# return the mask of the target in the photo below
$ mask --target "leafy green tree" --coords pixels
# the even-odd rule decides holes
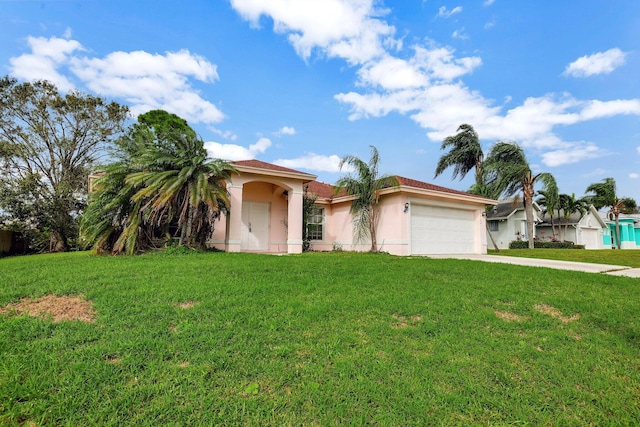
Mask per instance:
[[[446,137],[441,146],[441,151],[450,148],[448,152],[441,156],[437,165],[435,173],[435,177],[440,176],[448,167],[453,167],[453,179],[459,176],[462,180],[471,170],[475,169],[475,183],[478,185],[483,185],[482,176],[483,151],[477,134],[472,126],[468,124],[461,124],[458,129],[456,135]]]
[[[379,160],[379,154],[375,146],[371,146],[371,157],[368,163],[355,156],[347,155],[342,158],[339,165],[341,169],[347,164],[354,169],[356,175],[347,175],[338,180],[335,187],[336,195],[343,189],[347,194],[355,197],[350,206],[350,211],[354,218],[354,235],[357,243],[369,238],[371,242],[371,252],[378,251],[376,236],[376,231],[379,214],[379,194],[382,189],[399,186],[399,182],[395,176],[385,175],[380,176],[378,172]]]
[[[523,149],[517,144],[513,142],[498,142],[492,148],[484,164],[488,174],[488,185],[494,187],[494,191],[510,196],[522,191],[527,223],[527,231],[530,250],[534,248],[534,234],[533,199],[535,192],[535,184],[540,181],[544,183],[549,182],[553,177],[548,173],[533,173],[527,160]]]
[[[606,207],[610,208],[610,212],[614,217],[618,250],[621,246],[619,221],[619,217],[623,203],[616,195],[616,183],[614,178],[605,178],[602,182],[589,185],[586,190],[587,193],[593,193],[592,195],[587,194],[588,200],[593,204],[595,208],[599,210]]]
[[[225,182],[235,170],[231,165],[219,159],[209,160],[203,141],[195,136],[195,132],[189,129],[165,131],[166,127],[153,125],[149,126],[148,116],[142,115],[128,135],[119,141],[119,160],[107,166],[103,177],[98,180],[84,222],[84,235],[95,249],[117,253],[133,253],[145,249],[158,234],[167,232],[172,225],[180,245],[203,248],[212,232],[214,221],[230,207]],[[174,121],[178,116],[168,114],[163,117]],[[154,114],[155,119],[163,115]]]
[[[31,224],[37,231],[50,233],[49,250],[65,251],[75,244],[78,231],[78,218],[86,205],[88,172],[112,139],[119,135],[128,116],[128,108],[101,98],[74,91],[62,95],[54,85],[45,81],[19,83],[16,79],[6,76],[0,80],[0,209],[13,220]]]

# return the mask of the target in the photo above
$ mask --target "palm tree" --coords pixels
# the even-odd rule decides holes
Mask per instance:
[[[513,196],[517,191],[522,191],[527,222],[527,230],[530,250],[534,248],[534,232],[533,209],[532,204],[535,191],[534,186],[537,181],[547,182],[554,177],[548,173],[543,173],[533,174],[522,148],[514,142],[498,142],[492,148],[484,164],[488,174],[488,181],[489,185],[495,187],[499,194],[504,194],[508,196]]]
[[[490,199],[497,199],[500,197],[500,193],[496,192],[496,188],[494,187],[483,184],[476,184],[478,183],[472,185],[468,191],[471,195],[472,194]],[[497,245],[489,227],[489,223],[486,219],[486,214],[488,214],[490,210],[495,207],[487,204],[485,207],[485,227],[494,249],[495,249],[496,253],[500,252],[498,245]]]
[[[492,197],[489,195],[494,192],[486,185],[482,167],[484,156],[478,135],[470,124],[462,124],[458,127],[456,135],[446,137],[441,146],[441,151],[450,148],[450,151],[441,156],[437,165],[434,177],[437,177],[450,167],[454,167],[452,178],[454,179],[459,175],[461,180],[475,167],[475,182],[468,191],[472,194],[491,198],[499,198],[499,193]],[[489,228],[489,223],[485,221],[486,230],[496,251],[500,251]],[[489,207],[485,208],[488,212]]]
[[[104,170],[104,176],[96,181],[96,189],[91,196],[91,201],[83,219],[83,236],[96,250],[131,254],[148,247],[157,233],[168,230],[170,225],[175,226],[180,245],[203,247],[213,228],[213,223],[230,205],[224,181],[236,170],[231,165],[219,159],[208,160],[203,141],[195,136],[195,132],[176,131],[175,127],[168,131],[160,126],[151,126],[139,119],[139,124],[135,125],[129,134],[119,140],[115,156],[119,161],[106,166]],[[163,116],[154,115],[153,119],[163,120]],[[170,120],[176,115],[165,115]]]
[[[545,207],[550,216],[553,237],[555,238],[557,235],[555,228],[554,217],[554,210],[559,209],[559,192],[557,184],[554,178],[550,177],[545,180],[543,184],[543,189],[537,192],[541,197],[536,200],[538,204]]]
[[[575,193],[570,194],[572,195],[564,194],[559,194],[559,205],[563,212],[563,217],[565,221],[564,240],[566,241],[567,237],[569,222],[571,215],[577,212],[582,215],[587,211],[589,203],[586,199],[582,198],[576,198]]]
[[[435,171],[435,177],[440,176],[448,167],[454,167],[453,174],[453,180],[459,175],[461,180],[466,176],[468,172],[475,168],[475,183],[478,185],[483,185],[482,176],[483,151],[477,134],[472,126],[468,124],[462,124],[458,127],[456,135],[446,137],[441,146],[441,151],[450,148],[449,152],[445,154],[440,158]]]
[[[135,203],[141,202],[145,221],[157,227],[177,219],[177,228],[180,235],[179,244],[201,248],[205,245],[206,239],[212,229],[212,224],[229,205],[225,182],[235,169],[225,161],[218,159],[207,161],[207,153],[202,140],[191,135],[184,135],[174,140],[169,151],[154,145],[147,148],[139,160],[143,171],[130,173],[124,182],[138,189],[131,199]]]
[[[606,178],[600,183],[595,183],[588,186],[586,190],[587,193],[591,192],[595,194],[591,195],[587,195],[588,200],[593,204],[595,208],[599,210],[605,207],[610,207],[610,213],[615,217],[615,226],[617,241],[617,246],[619,250],[621,246],[619,219],[620,212],[623,205],[623,200],[618,198],[616,194],[616,183],[614,178]]]
[[[139,157],[144,147],[144,138],[140,132],[131,133],[117,140],[112,156],[116,161],[103,167],[99,178],[94,182],[93,189],[89,195],[88,205],[81,219],[81,237],[86,246],[92,247],[99,252],[118,253],[124,248],[129,254],[145,248],[150,244],[150,235],[142,229],[139,223],[141,203],[133,203],[131,199],[136,190],[132,185],[125,183],[126,176],[138,170],[135,160]]]
[[[355,176],[349,175],[343,177],[338,180],[335,187],[336,194],[343,190],[349,195],[355,196],[350,207],[350,212],[354,217],[354,234],[356,242],[360,242],[369,237],[371,242],[371,251],[376,253],[377,249],[376,231],[378,215],[379,191],[386,188],[399,186],[398,179],[394,176],[386,175],[378,176],[379,155],[377,149],[371,145],[371,157],[368,163],[353,155],[346,155],[340,161],[339,166],[341,170],[345,164],[355,169]]]

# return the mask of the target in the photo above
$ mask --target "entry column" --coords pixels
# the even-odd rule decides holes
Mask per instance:
[[[226,186],[229,193],[230,206],[227,221],[227,228],[225,246],[225,250],[228,252],[241,252],[241,234],[242,212],[243,190],[242,184],[236,184],[230,183]]]
[[[288,248],[288,253],[302,253],[302,230],[303,222],[302,224],[303,208],[303,192],[299,189],[293,189],[289,191],[288,200],[288,228],[287,226],[288,234],[287,242]]]

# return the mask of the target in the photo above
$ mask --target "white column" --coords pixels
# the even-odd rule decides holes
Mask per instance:
[[[288,247],[288,253],[302,253],[302,227],[303,205],[303,193],[301,188],[289,191],[288,200],[288,237],[287,241]]]
[[[230,201],[229,216],[227,223],[225,250],[228,252],[241,252],[241,226],[242,212],[243,190],[242,184],[237,184],[229,183],[227,186]]]

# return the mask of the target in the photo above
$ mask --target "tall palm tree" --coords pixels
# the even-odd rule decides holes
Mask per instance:
[[[482,167],[484,158],[483,152],[478,135],[472,126],[468,124],[462,124],[458,127],[456,135],[449,136],[445,138],[441,146],[441,150],[450,149],[447,153],[443,154],[439,160],[436,169],[434,177],[437,177],[450,167],[454,167],[452,178],[454,179],[459,176],[461,180],[473,169],[475,169],[475,182],[468,191],[472,194],[478,195],[491,198],[499,198],[499,193],[492,197],[489,194],[494,192],[486,185]],[[493,246],[498,253],[499,249],[489,228],[489,223],[485,221],[486,229]]]
[[[358,243],[369,237],[371,242],[371,252],[378,251],[376,236],[376,232],[378,217],[379,191],[386,188],[399,186],[398,178],[388,175],[379,176],[378,172],[379,160],[379,154],[375,146],[371,146],[371,157],[368,163],[353,155],[347,155],[342,158],[339,164],[340,169],[347,165],[354,169],[356,175],[347,175],[338,180],[335,187],[336,194],[343,190],[349,195],[355,196],[350,207],[350,212],[354,217],[354,236]]]
[[[619,250],[621,247],[621,240],[619,222],[619,216],[624,202],[616,196],[616,183],[614,178],[605,178],[602,182],[589,185],[586,190],[587,193],[592,193],[594,194],[585,196],[591,201],[595,208],[599,210],[605,207],[610,207],[610,213],[614,216],[617,241],[617,246]]]
[[[537,201],[538,205],[544,206],[547,212],[550,216],[553,237],[555,238],[557,234],[556,234],[554,218],[554,211],[558,209],[560,200],[558,187],[556,181],[553,177],[550,177],[545,180],[543,184],[543,189],[537,192],[541,197]]]
[[[495,187],[483,184],[476,184],[478,183],[472,185],[468,191],[471,195],[472,194],[490,199],[497,199],[500,197],[500,193],[496,191]],[[485,207],[485,227],[494,249],[495,249],[496,253],[500,253],[500,250],[491,231],[489,227],[489,223],[486,219],[486,215],[490,212],[489,211],[495,207],[487,204]]]
[[[455,179],[459,174],[461,180],[475,167],[475,183],[478,185],[483,185],[482,178],[482,165],[484,156],[478,135],[470,124],[462,124],[458,127],[456,135],[446,137],[441,146],[441,151],[450,148],[449,152],[446,153],[440,158],[435,171],[435,177],[440,176],[448,167],[453,167],[453,178]]]
[[[531,170],[523,149],[517,144],[513,142],[498,142],[492,148],[484,164],[488,174],[489,185],[494,186],[500,194],[504,194],[508,196],[512,196],[519,191],[522,191],[527,222],[527,230],[530,250],[534,248],[534,230],[533,207],[532,203],[535,192],[534,186],[538,180],[543,181],[547,181],[551,179],[552,175],[548,173],[542,173],[534,174]]]
[[[567,237],[569,222],[571,215],[577,212],[582,215],[587,211],[589,203],[586,199],[582,198],[576,198],[575,192],[570,195],[568,194],[559,194],[559,205],[563,213],[563,217],[565,221],[564,240],[566,241]]]

